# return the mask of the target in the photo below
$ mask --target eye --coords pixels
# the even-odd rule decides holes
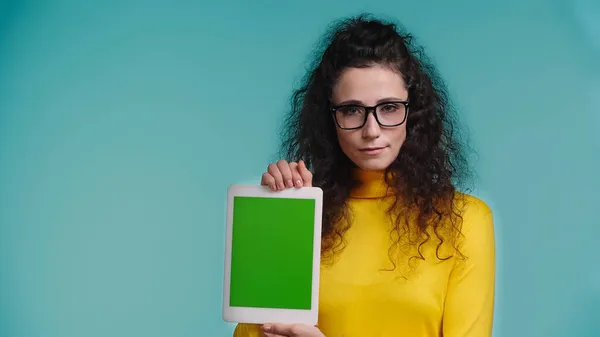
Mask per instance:
[[[399,109],[399,104],[397,103],[388,103],[386,104],[381,106],[380,108],[382,112],[390,113],[395,112]]]
[[[354,106],[344,106],[339,109],[339,111],[345,115],[353,115],[362,114],[362,110],[360,107]]]

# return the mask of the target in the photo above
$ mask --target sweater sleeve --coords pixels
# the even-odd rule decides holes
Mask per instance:
[[[485,203],[474,198],[469,201],[468,207],[463,215],[463,234],[459,249],[463,256],[457,259],[450,275],[444,308],[443,325],[443,337],[492,337],[493,312],[495,289],[495,243],[492,213]]]
[[[255,324],[251,324],[239,323],[241,324],[237,324],[234,330],[233,337],[262,337],[266,336],[261,332],[260,325]]]

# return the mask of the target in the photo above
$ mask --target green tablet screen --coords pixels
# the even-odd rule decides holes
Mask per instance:
[[[230,306],[243,307],[311,310],[312,277],[315,199],[302,199],[255,197],[234,197],[232,232],[230,295]]]

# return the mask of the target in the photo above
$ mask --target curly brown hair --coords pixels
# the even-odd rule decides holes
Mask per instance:
[[[396,243],[402,235],[420,238],[417,257],[424,260],[421,250],[422,245],[432,239],[432,232],[438,240],[436,254],[438,259],[448,259],[438,254],[444,240],[454,243],[457,252],[456,240],[451,236],[442,235],[443,228],[449,228],[455,233],[460,233],[462,219],[457,206],[458,188],[465,187],[470,175],[467,158],[464,153],[465,144],[461,142],[462,133],[458,131],[454,110],[443,82],[421,48],[416,45],[414,37],[400,29],[398,24],[370,18],[365,14],[335,23],[320,42],[312,68],[305,77],[302,85],[292,96],[291,113],[286,117],[283,138],[282,155],[291,161],[304,160],[314,174],[313,185],[322,188],[324,193],[323,222],[323,252],[327,252],[343,239],[344,232],[350,224],[342,225],[344,219],[349,219],[346,205],[351,191],[358,183],[352,173],[355,166],[340,148],[330,110],[332,90],[342,71],[350,67],[367,67],[377,64],[391,67],[402,75],[408,89],[410,104],[410,110],[407,121],[407,137],[396,160],[386,170],[387,182],[394,190],[396,196],[389,213],[395,217]]]

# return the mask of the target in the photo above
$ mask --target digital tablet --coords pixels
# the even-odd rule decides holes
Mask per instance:
[[[225,258],[222,319],[227,322],[260,324],[269,322],[282,323],[300,323],[312,325],[317,324],[318,310],[323,192],[320,188],[313,187],[289,188],[282,191],[271,191],[267,186],[241,185],[233,185],[228,188],[227,199]]]

